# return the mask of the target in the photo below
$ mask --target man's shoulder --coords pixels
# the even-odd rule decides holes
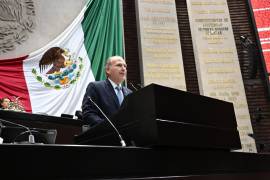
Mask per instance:
[[[89,83],[88,87],[95,88],[100,89],[98,88],[103,88],[108,85],[108,84],[107,80],[101,80],[99,81],[94,81]]]
[[[103,85],[107,83],[106,80],[101,80],[99,81],[94,81],[89,83],[89,85],[98,86],[99,86]]]

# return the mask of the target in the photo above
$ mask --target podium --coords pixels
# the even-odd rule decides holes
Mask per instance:
[[[128,145],[133,145],[145,147],[151,147],[153,146],[164,147],[201,148],[227,150],[231,150],[240,149],[241,147],[233,105],[232,103],[227,102],[175,89],[153,84],[151,84],[127,96],[124,101],[119,111],[111,119]],[[74,138],[76,144],[107,145],[119,145],[119,141],[117,135],[108,122],[105,121]]]
[[[119,112],[111,118],[127,143],[145,147],[121,147],[117,136],[110,125],[106,122],[100,124],[75,138],[78,144],[94,144],[117,145],[111,146],[43,144],[0,144],[1,163],[3,163],[2,176],[11,179],[74,179],[138,179],[203,180],[208,179],[231,180],[268,180],[270,176],[270,154],[228,152],[229,149],[237,149],[240,145],[232,104],[222,101],[156,85],[150,85],[128,96],[125,100]],[[13,112],[0,112],[0,116],[11,119],[21,117],[20,121],[22,122],[43,120],[41,124],[55,120],[51,127],[56,123],[66,126],[72,124],[80,127],[81,122],[71,121],[64,124],[67,119],[36,115],[24,114]]]

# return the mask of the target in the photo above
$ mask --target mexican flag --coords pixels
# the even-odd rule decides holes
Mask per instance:
[[[22,57],[16,57],[12,59],[0,59],[0,97],[8,97],[12,100],[18,98],[27,112],[38,113],[44,113],[51,115],[59,116],[63,113],[68,114],[74,114],[76,110],[80,110],[82,101],[87,85],[92,81],[105,79],[104,67],[106,60],[109,56],[117,55],[123,56],[123,33],[122,16],[120,2],[115,0],[90,0],[84,7],[81,12],[67,28],[53,40],[42,48]]]

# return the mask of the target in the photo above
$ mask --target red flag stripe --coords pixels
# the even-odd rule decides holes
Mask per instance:
[[[253,0],[251,1],[253,9],[257,9],[261,8],[270,7],[270,3],[269,0]]]
[[[251,0],[251,2],[254,14],[257,27],[259,31],[259,36],[260,38],[263,51],[264,58],[267,72],[270,72],[270,52],[268,51],[270,48],[270,44],[266,43],[270,37],[270,29],[270,1],[268,0]],[[264,28],[265,29],[260,29],[260,28]]]
[[[25,56],[23,57],[16,58],[14,59],[10,59],[0,60],[0,97],[7,97],[11,99],[12,101],[16,97],[20,97],[20,102],[21,100],[22,104],[27,112],[32,112],[30,99],[27,86],[24,75],[23,66],[23,60],[24,60],[29,56]]]

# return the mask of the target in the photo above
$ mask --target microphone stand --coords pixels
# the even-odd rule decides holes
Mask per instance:
[[[91,98],[92,97],[88,96],[89,100],[94,104],[97,109],[98,107],[98,109],[102,114],[105,118],[110,124],[118,135],[118,136],[120,140],[121,145],[122,147],[126,147],[126,144],[124,140],[121,135],[117,129],[111,121],[99,107]]]
[[[140,89],[144,87],[142,84],[137,84],[137,85]]]
[[[15,123],[2,119],[0,119],[0,122],[2,122],[10,124],[24,128],[28,131],[26,132],[29,132],[28,142],[31,144],[35,144],[35,140],[34,136],[31,131],[30,128],[27,127],[23,125]]]
[[[137,89],[133,84],[134,83],[129,82],[129,85],[136,91],[138,91],[138,87]]]

